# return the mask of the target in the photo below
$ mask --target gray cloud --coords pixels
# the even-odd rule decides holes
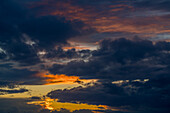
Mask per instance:
[[[98,84],[93,85],[95,86],[89,86],[85,88],[79,87],[71,89],[59,90],[53,91],[51,92],[46,95],[52,98],[56,98],[60,100],[58,101],[65,102],[74,102],[78,101],[83,103],[98,104],[103,104],[116,107],[126,110],[129,112],[133,111],[135,113],[146,113],[144,112],[151,113],[158,113],[161,111],[168,113],[169,109],[168,105],[170,104],[168,101],[170,99],[169,94],[170,92],[168,91],[170,87],[169,80],[165,79],[153,79],[149,81],[144,83],[143,82],[135,81],[123,82],[120,86],[120,84],[117,85],[106,82],[105,84],[105,82]],[[140,106],[141,107],[143,108],[141,110]],[[164,83],[164,85],[161,84]]]
[[[11,94],[17,93],[21,93],[28,92],[28,90],[23,88],[19,88],[21,89],[16,90],[18,89],[8,90],[0,89],[0,95]]]
[[[160,76],[169,76],[169,64],[168,60],[170,56],[168,52],[169,50],[169,42],[159,42],[154,45],[153,45],[151,41],[145,40],[141,40],[133,41],[125,39],[118,39],[114,41],[109,40],[105,40],[100,43],[100,49],[97,50],[92,52],[92,56],[89,60],[88,62],[82,61],[74,61],[70,62],[66,65],[54,64],[52,68],[49,69],[51,73],[58,74],[76,75],[84,77],[95,78],[106,79],[104,78],[111,79],[129,79],[148,78],[152,78]]]

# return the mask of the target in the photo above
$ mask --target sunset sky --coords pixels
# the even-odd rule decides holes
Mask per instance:
[[[170,97],[170,0],[1,0],[0,3],[0,113],[72,113],[161,113],[169,113]]]

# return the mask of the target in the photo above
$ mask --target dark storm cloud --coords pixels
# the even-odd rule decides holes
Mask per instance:
[[[66,58],[66,59],[70,60],[74,58],[86,58],[90,56],[91,55],[91,51],[89,50],[82,50],[76,51],[76,49],[74,48],[66,50],[62,50],[64,49],[61,47],[56,48],[58,49],[52,49],[48,51],[47,52],[43,57],[48,59],[53,58],[58,59],[62,59]]]
[[[39,59],[37,54],[35,50],[30,46],[21,42],[17,42],[19,41],[15,42],[10,42],[0,46],[6,51],[7,60],[8,59],[10,61],[15,61],[19,63],[21,64],[19,65],[33,65],[39,63],[40,63],[40,59]]]
[[[1,48],[5,51],[3,57],[4,55],[3,59],[8,60],[6,59],[11,60],[21,62],[24,64],[29,64],[30,61],[30,64],[34,64],[34,62],[38,62],[39,60],[36,54],[29,45],[26,44],[21,41],[22,37],[22,33],[18,27],[18,24],[22,22],[25,18],[26,15],[24,14],[26,13],[25,9],[20,6],[15,0],[2,0],[1,3],[0,8],[1,12],[0,21],[1,24],[0,29],[0,48]]]
[[[103,78],[120,79],[130,79],[145,78],[149,78],[161,76],[169,76],[169,60],[170,56],[169,51],[169,47],[170,43],[168,42],[158,42],[154,44],[150,41],[137,39],[133,41],[125,39],[121,38],[123,39],[118,39],[114,41],[109,40],[105,40],[100,43],[100,47],[99,49],[92,52],[92,56],[89,60],[88,62],[82,61],[74,61],[70,62],[66,65],[61,65],[57,64],[53,65],[53,67],[49,69],[51,73],[59,74],[76,75],[86,77],[94,78],[98,78],[105,79]]]
[[[76,32],[72,26],[71,21],[66,21],[65,18],[60,18],[49,16],[45,16],[47,17],[42,17],[38,18],[30,19],[19,26],[19,28],[21,28],[23,33],[27,34],[33,40],[38,43],[39,46],[43,48],[52,47],[53,47],[58,44],[66,43],[67,39],[73,36],[77,33],[78,34],[78,32]]]
[[[144,83],[137,81],[133,81],[125,82],[121,84],[117,85],[109,83],[104,83],[96,84],[93,86],[89,86],[85,88],[81,87],[74,88],[72,89],[58,90],[50,92],[47,96],[51,97],[52,98],[56,98],[63,102],[74,102],[78,101],[83,103],[98,104],[103,104],[116,107],[121,107],[121,109],[127,109],[128,112],[141,113],[147,112],[148,113],[158,113],[161,111],[167,113],[168,113],[169,109],[169,98],[170,100],[169,91],[170,87],[169,80],[165,79],[153,79],[149,81]],[[164,83],[164,85],[161,84]]]
[[[4,52],[0,51],[0,58],[4,60],[5,61],[14,61],[20,63],[21,66],[34,65],[40,63],[41,63],[41,59],[39,58],[38,53],[40,50],[46,50],[48,51],[60,45],[67,44],[67,40],[73,36],[80,34],[81,30],[84,25],[83,23],[77,20],[71,21],[67,20],[66,21],[64,17],[54,16],[50,16],[36,17],[31,14],[30,10],[25,8],[22,3],[16,0],[2,0],[0,6],[0,25],[1,23],[0,30],[0,47],[3,51]]]
[[[19,29],[19,31],[14,31],[14,34],[12,34],[5,36],[3,35],[0,43],[0,47],[6,52],[6,56],[4,53],[1,53],[1,57],[4,58],[8,56],[9,56],[9,60],[11,60],[19,62],[24,65],[32,65],[41,62],[37,54],[38,52],[38,50],[42,50],[44,49],[49,51],[50,48],[55,48],[56,45],[65,44],[67,43],[67,39],[76,34],[77,33],[76,30],[72,30],[74,29],[69,22],[66,23],[64,19],[58,19],[55,17],[43,17],[41,18],[37,18],[30,20],[18,25]],[[7,33],[11,33],[9,32],[7,31]],[[31,44],[32,42],[32,46]]]

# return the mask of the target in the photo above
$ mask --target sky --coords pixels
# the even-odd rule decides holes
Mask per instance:
[[[0,101],[0,106],[9,105],[10,108],[0,107],[0,112],[5,113],[9,112],[16,113],[20,113],[24,112],[35,113],[39,112],[46,113],[52,112],[57,113],[68,113],[72,112],[79,113],[166,113],[170,111],[169,107],[170,103],[170,12],[170,0],[1,0],[0,3]],[[14,103],[19,102],[20,107]],[[65,106],[64,108],[57,106]],[[47,99],[42,98],[45,96]]]

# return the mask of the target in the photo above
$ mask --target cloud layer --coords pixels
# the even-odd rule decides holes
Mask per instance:
[[[72,61],[65,65],[54,64],[52,68],[49,69],[51,73],[58,74],[62,74],[64,73],[68,75],[76,75],[84,77],[94,78],[109,79],[129,79],[148,78],[152,78],[162,76],[169,76],[169,60],[168,62],[169,56],[169,46],[170,46],[169,42],[158,42],[154,45],[151,41],[145,40],[136,39],[135,41],[125,39],[121,38],[123,39],[118,39],[113,41],[109,40],[104,40],[100,43],[100,47],[99,49],[92,52],[92,57],[87,62],[80,60],[82,61]]]
[[[102,104],[110,106],[113,106],[122,109],[122,111],[138,113],[158,113],[161,111],[167,113],[168,113],[169,109],[168,105],[170,104],[168,100],[170,99],[169,94],[170,92],[168,91],[169,89],[170,83],[169,85],[169,80],[165,79],[155,79],[145,82],[139,81],[141,80],[126,81],[117,84],[105,83],[96,84],[93,86],[89,86],[85,88],[79,87],[71,89],[59,90],[53,91],[51,92],[46,95],[52,98],[56,98],[60,100],[58,101],[65,102],[76,102],[76,101],[84,103],[97,104]]]

